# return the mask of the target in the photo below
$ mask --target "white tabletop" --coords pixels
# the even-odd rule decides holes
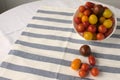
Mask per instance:
[[[39,9],[44,6],[65,8],[73,8],[71,9],[78,7],[80,3],[80,1],[90,1],[88,0],[41,0],[39,1],[38,1],[30,3],[24,4],[22,5],[7,11],[0,15],[0,35],[1,33],[0,37],[4,37],[2,38],[1,39],[0,44],[2,44],[2,46],[0,47],[1,51],[0,49],[1,53],[0,51],[1,54],[0,55],[1,56],[0,58],[0,62],[2,62],[2,61],[8,53],[11,48],[11,47],[14,43],[19,37],[21,32],[24,30],[27,25],[31,20],[31,19],[38,9]],[[116,12],[118,13],[116,14],[120,14],[120,13],[119,9],[113,8],[113,11]],[[119,17],[120,17],[120,15],[116,15]],[[120,64],[115,65],[117,66]],[[107,62],[106,60],[106,62],[105,65]]]

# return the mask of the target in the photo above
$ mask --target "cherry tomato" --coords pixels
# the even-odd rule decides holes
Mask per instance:
[[[85,29],[84,25],[82,24],[80,24],[76,26],[76,30],[79,32],[83,32]]]
[[[89,8],[93,8],[95,4],[91,2],[86,2],[86,4],[85,5]]]
[[[89,18],[87,17],[89,16],[83,15],[81,19],[82,22],[87,22]]]
[[[89,64],[85,63],[84,62],[81,66],[81,70],[88,71],[90,67],[89,68]]]
[[[105,38],[104,34],[100,33],[98,33],[96,37],[97,37],[97,40],[103,40]]]
[[[90,32],[86,31],[85,33],[84,31],[83,37],[87,40],[92,40],[93,38],[93,34]]]
[[[71,64],[71,68],[74,70],[78,70],[80,68],[81,64],[81,60],[79,59],[74,59]]]
[[[109,29],[108,29],[106,33],[105,32],[105,37],[109,36],[112,32],[113,31],[113,27]]]
[[[81,23],[81,19],[79,17],[75,17],[74,20],[74,21],[76,24],[80,24]]]
[[[79,71],[79,75],[81,78],[85,78],[87,75],[88,74],[87,71],[81,70]]]
[[[92,71],[90,71],[93,76],[98,76],[99,74],[99,69],[95,67],[90,70]]]
[[[90,32],[95,33],[96,31],[96,26],[94,25],[89,25],[88,30]]]
[[[83,22],[84,27],[87,28],[88,28],[88,27],[90,24],[88,21],[87,22]]]
[[[87,57],[88,56],[91,54],[91,49],[89,45],[82,45],[79,50],[80,54]]]
[[[95,57],[92,55],[91,54],[88,58],[89,62],[93,67],[96,63]]]
[[[87,16],[88,16],[92,13],[90,9],[88,9],[84,11],[83,14]]]
[[[104,33],[108,30],[107,29],[104,25],[100,25],[98,28],[98,30],[100,33]]]
[[[86,10],[85,6],[80,6],[79,9],[80,12],[84,12]]]

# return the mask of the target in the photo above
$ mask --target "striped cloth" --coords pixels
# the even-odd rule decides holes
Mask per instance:
[[[108,39],[101,42],[92,42],[86,41],[81,39],[78,34],[76,34],[73,28],[72,21],[72,17],[75,10],[76,9],[70,9],[50,8],[42,8],[44,9],[39,9],[36,14],[32,19],[31,21],[27,26],[27,27],[19,38],[14,45],[14,46],[5,60],[2,64],[0,68],[0,80],[120,80],[120,18],[117,18],[118,22],[117,29],[113,35]],[[86,44],[91,46],[92,52],[95,56],[97,60],[97,64],[96,65],[100,70],[100,75],[97,77],[93,77],[89,74],[86,78],[82,79],[78,76],[78,71],[74,71],[70,68],[70,64],[72,60],[76,58],[80,58],[83,62],[88,62],[87,58],[80,55],[79,53],[79,49],[82,44]]]

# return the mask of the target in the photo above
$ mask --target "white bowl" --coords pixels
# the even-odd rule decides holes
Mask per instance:
[[[117,25],[117,19],[115,15],[115,12],[113,11],[114,9],[114,7],[98,2],[94,1],[88,1],[96,4],[101,4],[101,5],[109,8],[112,12],[114,17],[115,23],[114,23],[112,32],[108,35],[110,36],[104,37],[106,38],[102,40],[104,40],[109,39],[111,35],[115,32]],[[74,19],[77,15],[79,13],[78,9],[80,8],[78,7],[75,12],[73,16],[72,23],[74,27],[75,32],[79,35],[81,39],[85,40],[87,39],[83,39],[85,38],[77,31],[75,27],[78,25],[74,22]],[[87,40],[90,41],[103,41],[101,40]],[[83,5],[85,5],[84,3]],[[80,4],[79,6],[81,6]]]

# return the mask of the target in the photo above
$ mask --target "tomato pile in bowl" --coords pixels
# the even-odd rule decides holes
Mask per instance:
[[[83,39],[88,40],[92,40],[96,41],[103,40],[108,38],[112,35],[116,28],[117,21],[115,16],[111,9],[108,7],[102,4],[102,3],[87,2],[83,5],[80,5],[79,8],[78,8],[73,16],[73,25],[76,32],[81,36],[82,36]]]

